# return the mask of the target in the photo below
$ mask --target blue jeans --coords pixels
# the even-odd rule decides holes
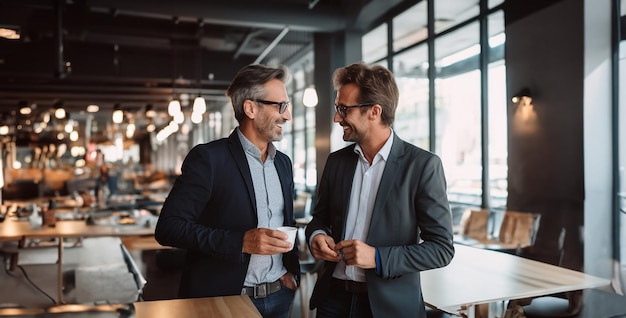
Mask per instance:
[[[295,291],[288,288],[281,282],[281,289],[278,291],[264,298],[258,298],[250,297],[252,302],[264,318],[288,318],[295,294]]]
[[[372,317],[368,294],[366,293],[351,293],[346,291],[342,288],[332,287],[328,297],[317,308],[317,318],[368,318]]]

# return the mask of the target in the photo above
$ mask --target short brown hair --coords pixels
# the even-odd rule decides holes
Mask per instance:
[[[393,124],[395,117],[395,111],[397,107],[399,98],[399,91],[393,74],[385,67],[378,65],[368,65],[362,62],[358,62],[335,70],[333,77],[334,89],[339,90],[341,86],[352,83],[356,84],[359,88],[358,103],[372,103],[379,104],[383,109],[381,117],[383,123],[389,126]]]

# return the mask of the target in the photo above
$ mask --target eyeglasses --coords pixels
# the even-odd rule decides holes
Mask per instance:
[[[290,104],[290,102],[289,101],[283,102],[270,101],[258,99],[254,99],[255,102],[268,105],[275,105],[279,106],[279,113],[282,114],[284,113],[287,108]]]
[[[347,110],[351,108],[354,108],[367,107],[375,105],[375,103],[362,103],[364,104],[359,104],[347,106],[339,105],[335,104],[335,108],[337,113],[343,118],[345,118],[347,114]]]

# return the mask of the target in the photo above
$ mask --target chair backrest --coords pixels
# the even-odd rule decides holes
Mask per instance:
[[[453,205],[450,207],[452,218],[452,222],[453,226],[457,226],[461,225],[461,221],[463,217],[464,212],[467,210],[467,207],[455,205]]]
[[[557,264],[558,266],[562,266],[563,259],[564,255],[564,248],[566,231],[565,227],[563,227],[560,232],[558,240],[558,259]]]
[[[478,210],[466,209],[461,220],[461,235],[478,240],[485,241],[488,237],[489,211],[484,209]]]
[[[540,218],[540,214],[521,212],[509,211],[505,211],[503,216],[498,239],[499,243],[516,244],[521,248],[531,246],[534,244],[539,225]]]

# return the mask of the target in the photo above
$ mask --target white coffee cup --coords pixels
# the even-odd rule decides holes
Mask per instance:
[[[278,227],[276,230],[286,233],[288,236],[287,241],[291,243],[292,245],[292,250],[295,243],[295,239],[297,234],[297,229],[296,227],[286,226],[280,226],[282,227]]]

